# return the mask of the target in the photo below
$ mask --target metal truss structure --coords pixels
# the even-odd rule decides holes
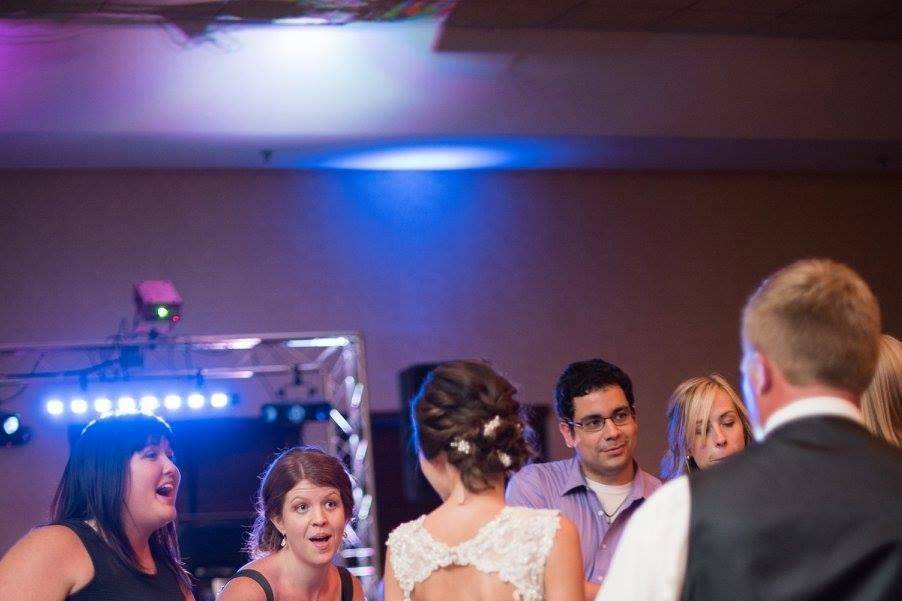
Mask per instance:
[[[60,384],[88,391],[123,383],[147,382],[178,383],[195,387],[223,380],[241,381],[243,387],[259,385],[268,404],[302,406],[313,397],[321,405],[326,402],[329,407],[326,450],[341,460],[353,478],[355,504],[358,510],[347,531],[347,542],[340,554],[342,562],[360,579],[368,598],[373,599],[381,568],[375,506],[375,489],[370,417],[367,396],[363,340],[357,332],[315,332],[221,336],[116,336],[104,341],[80,343],[0,345],[0,402],[8,401],[25,391],[29,386]]]

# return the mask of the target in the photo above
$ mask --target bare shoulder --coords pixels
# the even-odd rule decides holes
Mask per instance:
[[[4,590],[27,590],[40,584],[43,594],[35,598],[61,599],[81,589],[93,579],[94,569],[90,556],[78,536],[69,528],[57,524],[34,529],[17,542],[0,561],[0,582]]]
[[[557,538],[565,540],[568,539],[574,539],[578,540],[579,533],[577,528],[571,520],[562,514],[559,514],[559,529],[557,534]]]
[[[76,563],[84,563],[92,568],[90,556],[76,533],[64,526],[58,525],[50,525],[33,529],[13,546],[4,559],[18,560],[23,559],[32,564],[39,563],[47,565],[53,565],[57,570],[60,566],[59,561],[65,559],[65,564]]]

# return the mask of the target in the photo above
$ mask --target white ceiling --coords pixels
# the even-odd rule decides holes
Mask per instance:
[[[0,22],[0,168],[210,167],[317,168],[341,165],[350,152],[436,144],[508,153],[494,166],[517,168],[704,169],[772,169],[844,171],[898,171],[902,156],[902,43],[558,29],[508,29],[452,28],[467,51],[436,51],[442,31],[435,21],[314,27],[268,25],[219,27],[202,38],[188,39],[175,27],[43,23],[19,20]]]

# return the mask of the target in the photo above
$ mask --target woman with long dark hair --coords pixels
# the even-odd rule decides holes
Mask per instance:
[[[174,522],[176,515],[175,502],[181,475],[173,461],[171,429],[163,420],[155,416],[136,413],[109,415],[93,421],[86,426],[74,447],[54,497],[51,525],[35,529],[16,543],[0,561],[0,588],[4,601],[27,599],[31,601],[108,601],[116,598],[134,601],[192,601],[190,578],[181,563]]]
[[[257,516],[246,547],[252,561],[237,572],[220,593],[219,601],[364,601],[362,586],[347,570],[332,563],[335,555],[341,547],[345,530],[353,514],[354,504],[350,477],[339,460],[314,447],[294,447],[283,452],[268,466],[262,477],[256,503]]]

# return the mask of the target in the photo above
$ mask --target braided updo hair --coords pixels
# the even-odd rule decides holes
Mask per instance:
[[[420,390],[411,402],[412,425],[417,449],[426,459],[432,459],[442,452],[446,453],[447,461],[459,471],[463,485],[471,492],[480,492],[490,487],[488,476],[519,470],[534,454],[527,438],[527,433],[521,416],[520,405],[514,397],[517,389],[483,361],[454,361],[440,365],[429,374]]]

